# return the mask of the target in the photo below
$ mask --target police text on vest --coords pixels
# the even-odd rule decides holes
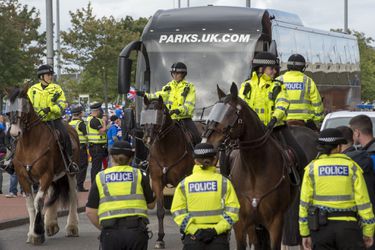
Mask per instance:
[[[205,181],[201,182],[193,182],[189,183],[188,189],[189,187],[189,192],[213,192],[217,191],[217,181]]]
[[[113,172],[111,173],[105,174],[105,181],[106,183],[111,182],[126,182],[133,181],[133,173],[131,172]]]
[[[304,88],[304,83],[302,82],[289,82],[284,85],[286,85],[286,89],[289,90],[303,90]]]
[[[319,176],[348,176],[349,174],[349,170],[348,166],[344,165],[329,165],[327,166],[319,166],[318,168]]]

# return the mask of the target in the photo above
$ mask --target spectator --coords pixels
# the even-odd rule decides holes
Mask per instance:
[[[118,116],[114,115],[110,117],[111,124],[110,127],[107,132],[108,145],[108,149],[110,149],[115,142],[123,140],[122,139],[121,120]]]
[[[5,156],[6,152],[5,139],[6,134],[6,130],[5,119],[3,115],[0,115],[0,160],[3,160]],[[2,194],[3,174],[3,170],[4,169],[0,168],[0,194]]]
[[[336,129],[340,130],[343,135],[343,137],[347,140],[347,144],[342,144],[342,148],[341,153],[345,154],[351,158],[360,166],[363,171],[363,175],[365,180],[369,195],[373,208],[375,208],[375,176],[372,170],[373,163],[372,160],[366,151],[361,149],[356,150],[356,149],[353,145],[353,131],[349,127],[345,126],[341,126]]]

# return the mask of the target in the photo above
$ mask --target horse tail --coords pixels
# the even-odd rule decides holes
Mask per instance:
[[[68,177],[69,176],[65,175],[64,176],[57,180],[53,182],[52,181],[51,188],[52,188],[51,193],[47,202],[46,201],[46,206],[48,207],[52,206],[55,202],[59,200],[64,208],[65,207],[66,207],[69,202],[69,184]]]
[[[264,250],[268,250],[271,248],[270,243],[270,238],[269,234],[267,230],[263,225],[258,225],[260,226],[256,226],[256,230],[255,230],[257,238],[258,247],[260,247],[256,249]]]

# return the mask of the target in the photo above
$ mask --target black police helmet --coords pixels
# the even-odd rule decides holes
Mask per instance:
[[[287,63],[287,69],[290,70],[304,71],[304,70],[306,66],[306,61],[304,57],[302,55],[298,54],[294,54],[290,56]]]
[[[45,74],[54,74],[54,71],[52,66],[48,65],[44,64],[46,65],[42,65],[38,68],[37,73],[38,78],[41,78],[39,77]]]
[[[318,137],[317,142],[317,143],[321,145],[333,145],[346,144],[347,142],[347,141],[344,137],[341,131],[335,128],[330,128],[323,130],[320,134],[319,139]]]
[[[254,71],[260,67],[269,66],[277,66],[279,65],[279,61],[277,57],[273,54],[269,52],[258,52],[254,57],[252,61],[252,67]]]
[[[194,158],[208,158],[216,156],[217,152],[214,148],[213,145],[206,143],[198,143],[194,148]]]
[[[101,102],[97,102],[95,103],[91,105],[90,104],[90,109],[93,110],[99,110],[101,108],[102,104]]]
[[[174,73],[185,73],[186,75],[187,71],[187,68],[185,64],[181,62],[178,62],[174,63],[171,67],[171,71],[169,72]]]
[[[133,156],[134,152],[134,151],[131,146],[129,142],[125,141],[116,141],[112,146],[109,151],[110,155],[118,155],[122,154],[131,157],[129,156]]]
[[[74,114],[79,114],[83,111],[83,107],[81,105],[77,104],[76,105],[72,105],[70,109],[71,109],[71,113]]]

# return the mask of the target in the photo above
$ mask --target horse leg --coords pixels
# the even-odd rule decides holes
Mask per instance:
[[[163,239],[165,235],[163,221],[165,213],[163,201],[164,198],[163,193],[163,187],[160,180],[160,182],[153,182],[153,190],[157,190],[156,194],[157,206],[158,229],[158,238],[155,244],[155,248],[158,249],[164,249],[165,247],[165,243]]]
[[[58,217],[57,213],[58,207],[58,202],[56,201],[45,209],[45,216],[44,220],[47,236],[52,236],[58,233],[59,232],[59,228],[57,219]],[[51,197],[53,190],[52,185],[48,190],[48,192],[47,197]]]
[[[45,240],[44,232],[45,233],[44,229],[43,216],[42,212],[44,203],[45,193],[42,188],[39,188],[34,200],[35,216],[34,223],[34,227],[33,229],[34,233],[31,237],[31,243],[35,245],[39,245],[43,243]]]
[[[236,238],[237,250],[246,250],[247,245],[246,238],[246,228],[245,223],[241,217],[240,219],[234,226],[235,236]]]
[[[69,237],[77,237],[79,236],[78,223],[78,214],[77,210],[78,204],[77,194],[76,185],[76,177],[71,175],[66,175],[68,176],[69,190],[69,212],[67,220],[66,231],[66,236]]]
[[[271,249],[274,250],[280,250],[281,248],[282,235],[283,227],[283,221],[284,217],[282,213],[279,213],[281,214],[276,215],[274,219],[270,225],[269,224],[268,230],[270,235],[271,245]]]

